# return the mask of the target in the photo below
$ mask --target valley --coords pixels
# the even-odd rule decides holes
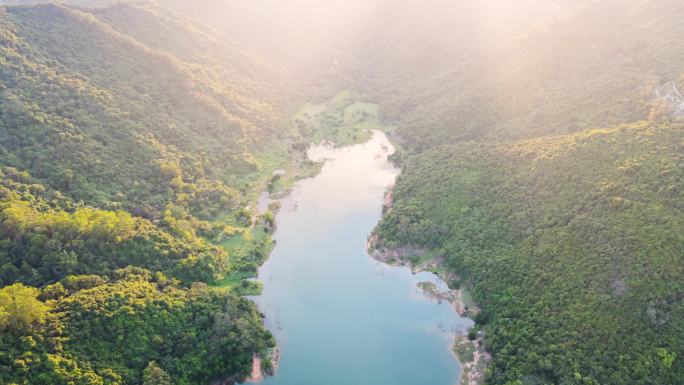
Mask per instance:
[[[329,384],[372,383],[414,384],[419,383],[456,383],[459,375],[458,363],[450,350],[455,334],[464,334],[472,321],[458,316],[450,303],[426,297],[418,286],[419,282],[430,281],[444,289],[446,285],[429,272],[415,275],[407,268],[395,268],[374,261],[365,253],[366,237],[379,218],[383,193],[393,181],[397,171],[384,160],[393,147],[382,134],[375,130],[372,139],[364,143],[340,148],[321,146],[310,149],[309,154],[315,159],[328,159],[319,175],[299,182],[289,195],[281,201],[276,219],[278,227],[274,235],[276,245],[271,256],[259,271],[259,279],[264,285],[264,292],[255,300],[266,317],[266,323],[279,342],[280,361],[273,377],[265,379],[264,384],[325,383]]]
[[[0,385],[225,385],[244,382],[269,384],[672,385],[684,383],[684,99],[683,4],[677,0],[360,0],[338,1],[298,0],[65,0],[0,0]]]

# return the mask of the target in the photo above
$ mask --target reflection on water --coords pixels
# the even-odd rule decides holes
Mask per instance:
[[[281,350],[281,361],[276,375],[264,381],[270,385],[366,385],[451,385],[457,382],[459,365],[450,350],[454,333],[462,333],[471,324],[470,320],[460,318],[449,304],[427,298],[417,286],[417,282],[428,281],[435,283],[441,291],[447,288],[434,274],[424,273],[414,275],[407,269],[387,266],[371,259],[365,249],[367,237],[380,217],[383,195],[398,173],[385,159],[394,150],[382,133],[376,132],[370,142],[335,150],[330,145],[317,146],[308,152],[313,160],[328,159],[319,176],[300,182],[289,197],[282,200],[282,208],[277,216],[278,229],[275,235],[277,245],[270,258],[260,270],[259,278],[264,284],[264,292],[256,300],[267,319],[267,325],[275,335]]]

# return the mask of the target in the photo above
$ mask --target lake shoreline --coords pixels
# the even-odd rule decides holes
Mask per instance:
[[[253,357],[252,366],[252,373],[240,383],[261,383],[265,382],[270,383],[270,378],[276,375],[278,369],[280,356],[277,347],[271,359],[273,365],[271,370],[263,370],[262,365],[264,359],[256,355]],[[262,195],[259,200],[261,203],[256,205],[258,212],[257,216],[261,215],[264,208],[269,207],[271,203],[278,202],[284,202],[283,199],[289,199],[293,192],[297,191],[297,185],[304,180],[315,178],[320,175],[321,167],[318,172],[312,175],[308,175],[297,180],[295,184],[286,190],[284,194],[278,194],[277,198],[270,194],[267,196]],[[391,203],[391,195],[379,195],[379,202],[383,202],[379,205],[386,206]],[[309,159],[322,164],[330,159],[324,158],[316,158],[313,153],[309,153]],[[266,308],[262,308],[257,300],[257,305],[264,316],[264,321],[271,319]],[[388,147],[381,145],[379,154],[389,151]],[[428,299],[439,299],[432,296],[427,290],[424,294]],[[381,131],[372,130],[373,136],[378,135],[382,135]],[[374,256],[367,252],[364,252],[365,258],[374,258]],[[463,364],[460,376],[463,377],[463,373],[468,369]],[[281,222],[277,214],[273,222]],[[270,260],[273,256],[269,253],[268,257],[264,263]],[[456,314],[463,315],[464,311],[456,311]],[[457,361],[454,366],[461,361],[456,354]],[[457,353],[454,349],[450,349],[453,355]],[[454,302],[452,298],[449,302],[453,304],[461,301]],[[337,149],[335,146],[328,145],[329,148]],[[382,216],[380,216],[374,226],[381,220]],[[379,155],[375,155],[374,159],[379,159]],[[259,276],[261,276],[261,270],[264,265],[261,266]],[[340,149],[353,146],[347,146],[343,147],[339,147]],[[295,213],[297,206],[295,201]],[[392,264],[386,263],[389,267]],[[451,378],[457,378],[456,375]],[[275,223],[274,227],[279,223]],[[286,213],[291,211],[289,209]],[[475,383],[470,384],[475,385]]]
[[[280,352],[277,346],[271,350],[270,355],[271,368],[265,369],[263,368],[262,363],[263,358],[259,354],[254,354],[252,358],[252,369],[251,374],[240,382],[242,384],[255,383],[259,383],[265,380],[266,377],[274,375],[277,369],[280,357]]]
[[[417,265],[412,264],[406,257],[418,255],[427,252],[419,247],[408,245],[396,248],[386,248],[377,234],[373,232],[366,243],[367,254],[376,261],[392,266],[409,268],[414,275],[423,272],[432,272],[445,282],[458,278],[455,274],[445,272],[437,268],[442,262],[441,258],[437,257]],[[455,333],[454,340],[451,350],[455,357],[461,364],[462,369],[458,381],[458,385],[481,385],[484,381],[484,372],[491,360],[491,356],[484,348],[484,334],[480,331],[474,340],[470,340],[468,335]],[[479,312],[479,308],[470,309],[466,306],[463,295],[463,290],[450,288],[446,291],[440,291],[433,282],[421,282],[417,284],[427,297],[439,301],[448,301],[460,317],[469,317]],[[393,201],[392,196],[394,186],[390,186],[383,199],[383,216],[392,209]]]

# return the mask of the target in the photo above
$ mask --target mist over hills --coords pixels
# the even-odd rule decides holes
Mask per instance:
[[[329,135],[296,126],[293,115],[303,104],[327,100],[339,93],[379,105],[379,114],[399,152],[392,159],[402,170],[385,215],[375,231],[378,249],[421,251],[401,255],[405,263],[420,264],[429,256],[454,287],[470,291],[482,311],[474,317],[492,362],[481,372],[485,384],[678,384],[684,382],[684,259],[684,124],[682,120],[684,80],[684,3],[677,0],[427,0],[283,1],[279,0],[37,1],[0,0],[0,332],[0,382],[10,384],[146,384],[152,375],[179,385],[243,378],[250,373],[253,354],[269,358],[274,342],[255,306],[241,295],[253,289],[247,279],[269,254],[273,216],[257,217],[250,206],[260,191],[290,182],[274,179],[273,170],[286,169],[290,179],[316,170],[303,156],[308,143]],[[28,305],[20,310],[8,306],[16,298]]]
[[[484,51],[429,79],[419,79],[400,89],[399,93],[383,99],[386,115],[400,118],[395,121],[411,146],[423,147],[438,143],[483,139],[487,140],[516,139],[581,130],[643,119],[648,116],[657,85],[677,80],[684,71],[681,60],[684,54],[674,42],[682,32],[678,19],[682,12],[681,3],[664,1],[647,3],[627,2],[593,2],[550,22],[543,23],[501,45]]]
[[[682,53],[674,43],[682,31],[678,19],[683,5],[675,1],[542,1],[485,2],[432,0],[428,3],[411,1],[332,2],[316,6],[313,2],[299,1],[277,6],[267,2],[215,2],[208,9],[220,9],[221,3],[235,8],[233,12],[219,13],[176,0],[170,5],[188,12],[246,45],[277,48],[263,48],[261,52],[273,60],[287,59],[332,84],[352,84],[381,104],[383,116],[387,122],[398,126],[398,137],[407,138],[407,146],[420,150],[437,143],[477,140],[519,139],[612,125],[642,119],[649,114],[656,86],[680,79]],[[244,29],[228,21],[236,15],[250,25]]]

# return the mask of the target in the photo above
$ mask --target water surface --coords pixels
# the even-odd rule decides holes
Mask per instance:
[[[393,184],[397,171],[385,159],[393,149],[383,134],[376,132],[369,143],[338,149],[322,146],[311,149],[310,156],[314,159],[329,159],[318,176],[300,182],[289,197],[282,200],[282,207],[277,217],[276,246],[270,258],[259,271],[259,278],[264,284],[263,294],[255,300],[266,316],[266,324],[275,335],[281,351],[281,360],[275,376],[266,379],[264,383],[270,385],[450,385],[457,383],[460,367],[451,349],[455,332],[463,332],[472,322],[458,316],[450,304],[437,302],[426,297],[417,286],[418,281],[431,281],[444,289],[444,284],[434,274],[424,273],[414,275],[406,268],[391,267],[372,260],[367,254],[365,248],[367,237],[380,218],[384,192]]]

